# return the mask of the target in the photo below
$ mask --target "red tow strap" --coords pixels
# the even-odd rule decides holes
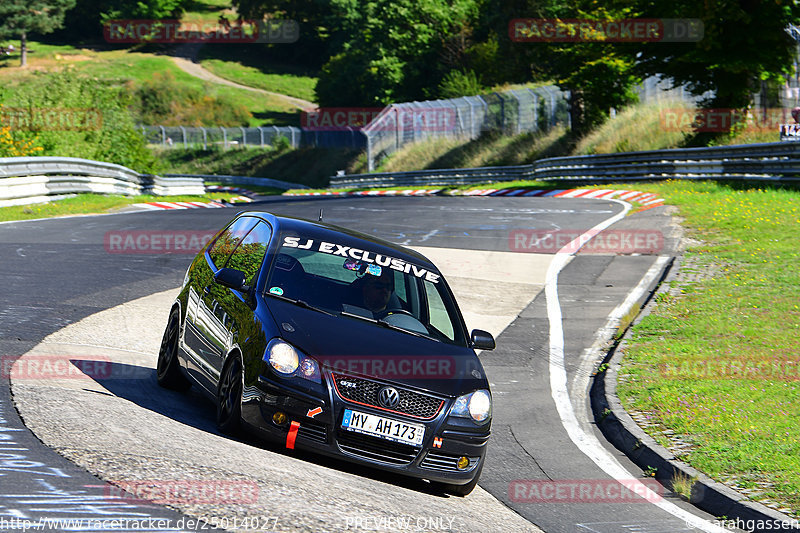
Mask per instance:
[[[290,449],[294,449],[295,442],[300,425],[300,423],[296,421],[291,421],[290,428],[286,440],[286,448]]]

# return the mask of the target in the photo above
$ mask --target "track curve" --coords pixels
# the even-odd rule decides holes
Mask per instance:
[[[680,532],[672,517],[640,503],[558,502],[535,503],[512,501],[510,489],[513,480],[607,479],[568,441],[545,388],[547,370],[543,353],[547,338],[541,290],[549,259],[541,254],[513,254],[521,262],[510,261],[509,236],[514,229],[586,229],[619,211],[619,206],[601,200],[517,198],[376,198],[303,201],[272,200],[256,207],[313,219],[322,205],[326,220],[408,245],[425,246],[435,262],[451,261],[452,274],[442,267],[449,280],[463,288],[455,292],[472,328],[489,321],[499,335],[497,351],[482,356],[496,395],[494,435],[481,485],[519,514],[512,513],[483,491],[460,500],[430,493],[424,483],[392,479],[343,464],[330,468],[326,459],[287,455],[252,442],[234,442],[215,434],[207,404],[193,396],[168,398],[170,393],[152,388],[152,327],[167,318],[154,315],[170,297],[167,291],[178,285],[190,256],[108,254],[102,244],[106,231],[137,231],[144,228],[172,231],[217,229],[235,214],[230,210],[92,217],[0,225],[1,268],[15,279],[10,292],[0,297],[6,319],[0,327],[4,353],[16,359],[59,330],[36,350],[65,353],[77,344],[88,358],[109,357],[118,370],[133,374],[132,379],[73,381],[63,384],[14,381],[14,394],[22,414],[44,442],[108,480],[157,472],[158,479],[194,478],[203,474],[198,464],[162,456],[168,449],[186,450],[191,457],[214,457],[215,473],[224,478],[270,480],[261,509],[270,512],[277,501],[284,504],[269,516],[276,516],[281,530],[338,530],[353,526],[357,517],[370,517],[442,517],[436,525],[464,531],[490,530],[500,522],[508,530],[534,530],[531,521],[550,531],[631,531],[619,518],[646,531],[654,521]],[[655,260],[655,256],[577,256],[565,269],[560,278],[569,380],[576,380],[580,354],[592,343],[605,318]],[[664,228],[662,208],[622,220],[621,226]],[[219,511],[241,518],[245,511],[230,503],[213,508],[173,505],[193,515]],[[110,328],[108,317],[123,312],[131,331],[150,331],[138,337]],[[94,447],[79,446],[73,438],[87,434],[96,436]],[[107,422],[103,432],[98,431],[96,416]],[[74,324],[94,313],[100,313],[82,324]],[[175,443],[168,440],[171,434],[182,435]],[[380,501],[368,504],[377,493]]]

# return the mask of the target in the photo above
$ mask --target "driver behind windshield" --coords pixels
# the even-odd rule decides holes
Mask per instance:
[[[394,287],[394,277],[393,272],[389,269],[384,269],[379,277],[368,274],[362,279],[361,289],[364,307],[375,313],[379,313],[386,310]]]

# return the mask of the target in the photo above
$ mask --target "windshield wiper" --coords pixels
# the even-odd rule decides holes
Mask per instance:
[[[353,313],[346,311],[342,311],[340,315],[355,318],[370,322],[387,328],[421,337],[429,338],[429,337],[414,331],[403,328],[385,321],[384,319],[377,319],[363,315]]]
[[[281,295],[267,293],[272,297],[288,302],[303,308],[315,311],[331,316],[335,316],[333,313],[312,305],[308,303],[304,300],[291,298]]]
[[[374,318],[346,311],[341,311],[339,315],[343,316],[360,319],[374,323],[378,323],[378,320],[374,319]]]
[[[392,324],[388,322],[383,319],[378,319],[380,320],[376,320],[377,324],[387,328],[411,334],[415,336],[426,338],[430,339],[435,340],[430,337],[419,332],[403,328],[399,326]]]
[[[383,327],[394,330],[435,341],[440,342],[439,339],[419,332],[407,329],[390,323],[382,319],[378,319],[346,311],[341,311],[340,315],[343,316],[355,318],[374,323]]]

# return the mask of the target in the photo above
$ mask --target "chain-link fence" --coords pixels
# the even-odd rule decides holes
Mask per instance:
[[[518,89],[484,95],[445,100],[392,104],[381,112],[363,131],[366,137],[368,167],[370,172],[374,170],[376,163],[405,145],[429,138],[463,138],[476,139],[482,132],[492,130],[512,134],[535,131],[544,131],[560,123],[569,124],[567,94],[554,86],[532,89]]]
[[[298,148],[302,146],[363,149],[366,145],[363,133],[354,127],[344,131],[309,131],[301,128],[288,126],[265,126],[253,128],[237,127],[201,127],[157,126],[140,126],[147,143],[164,147],[180,148],[201,147],[206,150],[215,146],[224,149],[240,147],[264,147],[287,146]]]
[[[373,171],[376,163],[401,147],[424,139],[445,137],[475,139],[484,131],[499,131],[509,134],[546,130],[560,123],[569,124],[567,94],[554,86],[532,89],[517,89],[485,95],[464,97],[455,99],[393,104],[386,108],[364,128],[351,127],[328,130],[309,128],[266,126],[254,128],[226,127],[140,126],[148,144],[160,145],[166,147],[201,147],[205,149],[217,146],[223,148],[280,146],[367,149],[369,170]]]

